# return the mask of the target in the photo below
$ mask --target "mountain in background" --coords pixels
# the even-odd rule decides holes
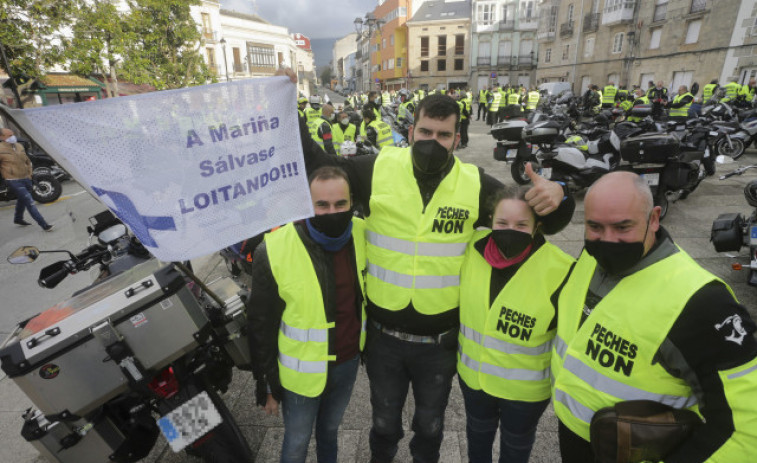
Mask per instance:
[[[338,38],[329,38],[313,39],[311,38],[310,40],[316,66],[328,65],[333,58],[333,46]]]

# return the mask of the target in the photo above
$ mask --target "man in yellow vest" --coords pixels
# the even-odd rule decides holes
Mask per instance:
[[[305,118],[305,112],[304,112],[307,106],[308,100],[305,96],[300,96],[297,101],[298,105],[298,117],[303,118]]]
[[[751,462],[757,454],[757,403],[757,342],[754,337],[756,327],[745,308],[738,304],[729,287],[720,279],[701,267],[675,243],[660,223],[660,206],[654,207],[652,195],[645,180],[630,172],[614,172],[601,177],[588,191],[585,198],[585,247],[562,289],[552,297],[557,303],[557,333],[552,353],[553,403],[559,422],[560,449],[563,463],[595,462],[590,442],[590,424],[595,412],[622,402],[636,400],[651,400],[679,409],[692,409],[704,418],[704,423],[670,453],[655,461],[676,462]],[[633,442],[633,446],[643,448],[643,442]]]
[[[490,93],[488,104],[488,108],[487,125],[492,126],[498,122],[498,114],[500,106],[502,103],[502,94],[500,91],[498,83],[494,83],[494,87]]]
[[[529,91],[527,95],[527,99],[526,110],[530,112],[536,110],[537,107],[540,100],[540,94],[536,87],[532,87],[530,91]]]
[[[333,142],[337,154],[341,154],[341,144],[347,141],[356,141],[357,131],[357,127],[350,122],[349,114],[344,111],[337,114],[337,119],[338,123],[332,125]]]
[[[753,77],[748,83],[741,86],[738,93],[738,97],[741,104],[747,106],[751,104],[757,91],[757,82]]]
[[[317,95],[310,95],[309,101],[310,107],[305,109],[304,111],[306,119],[306,123],[309,124],[317,118],[321,116],[322,112],[322,107],[321,109],[322,102],[321,97]]]
[[[617,94],[617,89],[614,84],[614,82],[610,82],[603,88],[602,95],[602,108],[606,109],[614,107],[616,94]]]
[[[489,196],[503,185],[474,165],[461,162],[453,153],[459,141],[459,107],[451,97],[438,94],[428,96],[418,104],[409,136],[411,148],[386,147],[379,154],[350,158],[327,156],[306,136],[303,140],[307,170],[333,162],[344,167],[350,176],[355,200],[366,214],[368,271],[366,287],[371,337],[366,349],[366,362],[371,391],[373,422],[370,438],[372,461],[380,463],[392,461],[403,433],[401,416],[410,384],[415,398],[414,435],[409,446],[415,461],[438,461],[443,432],[444,414],[456,366],[460,269],[465,249],[476,227],[487,223],[490,211]],[[561,185],[547,180],[529,171],[535,184],[528,197],[538,215],[544,215],[547,233],[562,229],[570,219],[575,204]]]
[[[685,122],[689,117],[689,108],[691,107],[694,97],[688,90],[687,86],[681,85],[678,90],[678,93],[671,103],[668,104],[669,112],[669,119],[674,121]]]
[[[725,97],[720,100],[723,102],[728,102],[736,99],[741,88],[741,86],[736,81],[732,81],[727,83],[724,87],[725,91]]]
[[[364,109],[362,114],[365,131],[364,137],[366,141],[379,150],[385,147],[392,145],[394,141],[391,127],[386,123],[380,119],[375,118],[375,115],[373,111],[369,109]]]
[[[703,87],[702,100],[702,104],[705,106],[716,93],[718,91],[719,87],[717,79],[713,79],[711,82]]]
[[[468,130],[470,124],[471,112],[471,107],[470,102],[463,91],[460,91],[453,95],[457,100],[458,105],[460,109],[460,131],[461,139],[457,149],[466,149],[469,141]]]
[[[333,142],[334,142],[331,123],[334,121],[334,109],[332,105],[328,103],[322,107],[322,116],[317,117],[308,123],[309,132],[314,141],[326,152],[332,154],[338,154],[338,151]]]
[[[365,298],[363,281],[366,264],[364,222],[354,217],[348,178],[345,172],[337,167],[327,166],[317,170],[310,176],[310,189],[315,216],[305,220],[289,224],[266,235],[264,242],[255,249],[252,266],[252,292],[246,303],[254,377],[257,381],[256,400],[269,415],[277,415],[280,402],[285,428],[280,461],[305,463],[313,425],[316,429],[316,450],[318,461],[337,461],[337,431],[350,398],[359,366],[360,352],[365,344]]]
[[[488,93],[488,89],[484,88],[479,90],[478,98],[477,119],[478,122],[481,118],[482,111],[486,119],[487,109]]]

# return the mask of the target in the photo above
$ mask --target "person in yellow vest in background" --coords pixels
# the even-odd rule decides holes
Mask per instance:
[[[552,297],[557,303],[557,334],[553,347],[551,372],[554,378],[552,394],[554,409],[559,421],[560,449],[563,463],[582,463],[595,461],[590,441],[590,424],[595,412],[625,401],[650,400],[678,409],[692,409],[705,419],[703,423],[681,442],[671,443],[672,453],[657,458],[667,463],[706,462],[748,463],[753,461],[757,451],[757,345],[754,333],[757,328],[746,309],[738,303],[731,290],[721,279],[704,269],[676,244],[660,223],[660,206],[654,206],[652,194],[645,180],[631,172],[614,172],[602,176],[585,195],[585,247],[561,290]],[[644,448],[643,440],[633,442],[634,448]]]
[[[467,148],[469,139],[468,132],[471,116],[471,105],[464,92],[461,90],[456,93],[451,93],[450,96],[457,99],[457,103],[460,109],[460,132],[461,138],[459,146],[458,144],[458,149],[463,149]]]
[[[521,95],[518,88],[513,88],[511,92],[508,97],[506,111],[506,115],[509,117],[519,117],[523,111],[523,107],[521,105]]]
[[[551,347],[556,331],[556,312],[550,298],[564,280],[574,260],[558,248],[545,240],[539,219],[525,199],[529,188],[524,186],[508,186],[494,196],[491,229],[477,230],[467,248],[461,271],[460,294],[460,326],[457,371],[465,405],[469,462],[491,462],[495,433],[500,425],[500,462],[527,462],[535,439],[537,424],[550,400],[550,370]]]
[[[484,88],[479,90],[478,96],[477,119],[478,122],[481,118],[481,114],[483,113],[486,121],[488,94],[489,94],[488,89]]]
[[[712,79],[711,82],[703,87],[702,100],[702,104],[704,105],[708,104],[710,100],[717,92],[719,88],[718,81],[717,79]]]
[[[333,140],[334,142],[331,123],[334,121],[334,108],[329,102],[322,107],[322,116],[316,117],[313,121],[308,124],[310,134],[314,141],[325,151],[331,154],[338,154],[338,151],[334,145]]]
[[[406,89],[402,89],[398,92],[399,104],[397,114],[397,122],[401,124],[408,120],[412,123],[415,107],[414,94]]]
[[[376,119],[373,111],[369,109],[364,109],[362,113],[363,118],[363,122],[365,125],[365,132],[364,139],[373,146],[380,150],[387,146],[391,146],[394,141],[391,127],[386,123],[380,119]]]
[[[369,109],[373,112],[375,120],[381,120],[381,96],[376,92],[372,91],[368,93],[368,101],[363,105],[361,113],[367,109]],[[368,123],[363,119],[361,122],[359,129],[359,135],[365,138],[366,136],[366,128]]]
[[[678,93],[671,103],[668,104],[669,111],[668,115],[670,120],[680,121],[684,121],[689,118],[689,108],[691,107],[694,97],[688,90],[687,86],[681,85],[678,90]]]
[[[351,396],[360,361],[360,353],[365,344],[365,311],[364,274],[366,267],[365,225],[362,220],[354,217],[348,178],[344,171],[328,165],[313,172],[310,177],[310,189],[315,217],[289,224],[265,236],[264,242],[255,249],[252,265],[252,292],[246,303],[253,371],[257,384],[256,401],[270,415],[277,415],[280,402],[285,427],[281,455],[281,462],[305,462],[312,431],[315,425],[317,460],[323,462],[337,462],[337,431]]]
[[[389,92],[390,91],[384,90],[381,94],[381,106],[386,107],[388,107],[391,103],[391,96]]]
[[[746,106],[751,105],[757,90],[757,81],[752,77],[747,84],[742,85],[739,91],[738,96],[740,103]]]
[[[305,110],[307,106],[308,100],[305,96],[300,96],[297,101],[298,109],[298,117],[301,118],[306,118],[305,114]]]
[[[419,102],[424,98],[425,98],[426,94],[425,90],[424,90],[420,88],[416,90],[415,95],[416,95],[415,99],[418,103]]]
[[[630,108],[626,109],[627,113],[628,113],[627,120],[631,122],[638,122],[642,120],[642,118],[637,116],[631,116],[630,112],[634,106],[643,105],[649,105],[650,103],[649,99],[641,88],[636,88],[634,91],[634,97]]]
[[[530,112],[535,110],[538,106],[540,99],[540,94],[536,87],[532,87],[530,91],[528,92],[527,97],[526,110]]]
[[[304,110],[306,121],[309,124],[317,118],[321,117],[322,111],[322,101],[319,95],[310,95],[309,101],[310,107]]]
[[[499,84],[495,82],[494,87],[490,93],[490,98],[488,102],[488,106],[487,125],[492,126],[498,122],[498,114],[501,103],[502,98],[502,94],[500,91]]]
[[[337,123],[332,125],[332,130],[334,147],[337,154],[341,154],[341,146],[344,141],[356,141],[357,131],[357,127],[350,122],[349,114],[343,110],[337,116]]]
[[[601,93],[602,95],[602,109],[606,109],[614,107],[616,94],[617,94],[617,89],[614,84],[614,82],[609,82],[603,89]]]
[[[723,102],[728,102],[736,100],[738,94],[741,87],[736,81],[732,81],[727,83],[724,87],[725,93],[725,97],[720,100]]]
[[[509,103],[509,99],[515,89],[508,84],[504,86],[500,86],[499,92],[501,96],[499,108],[497,118],[497,122],[501,122],[506,119],[507,111],[507,107]]]

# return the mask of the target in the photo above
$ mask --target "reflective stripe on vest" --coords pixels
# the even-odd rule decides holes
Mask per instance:
[[[494,91],[492,95],[493,100],[492,101],[490,105],[489,110],[491,112],[497,112],[499,108],[500,103],[502,96],[500,92],[498,91]]]
[[[703,91],[703,103],[707,103],[710,99],[718,86],[717,84],[708,84],[704,86]]]
[[[618,90],[613,86],[605,86],[602,92],[602,104],[613,104],[615,100],[615,96]]]
[[[356,128],[354,124],[350,123],[346,126],[348,127],[344,131],[340,123],[336,123],[331,126],[333,139],[332,140],[336,151],[340,156],[340,152],[341,144],[345,141],[355,141]]]
[[[394,141],[391,128],[388,124],[380,120],[374,120],[367,126],[373,127],[376,132],[377,136],[376,142],[379,148],[392,145]]]
[[[672,376],[654,359],[661,345],[689,299],[706,284],[719,280],[701,267],[680,249],[675,253],[624,278],[601,300],[582,324],[580,322],[589,286],[596,267],[596,261],[584,251],[561,292],[558,303],[558,331],[552,355],[552,372],[554,379],[555,412],[562,423],[585,440],[589,440],[589,422],[594,412],[621,401],[641,399],[653,400],[680,408],[692,407],[697,403],[689,386],[684,380]]]
[[[368,231],[368,275],[366,286],[368,296],[376,305],[387,310],[402,310],[411,303],[419,313],[427,315],[439,314],[455,308],[459,305],[459,282],[464,250],[474,231],[473,224],[477,221],[481,182],[478,167],[455,159],[453,167],[441,182],[425,208],[413,172],[410,148],[387,147],[382,150],[375,163],[372,181],[372,191],[369,205],[371,213],[366,220]]]
[[[693,101],[693,95],[690,93],[686,93],[682,95],[678,95],[674,98],[673,103],[677,103],[686,96],[692,96],[692,101],[685,105],[677,108],[670,108],[669,113],[669,117],[687,117],[689,108],[690,108]]]
[[[538,91],[533,91],[528,93],[528,97],[527,104],[526,108],[529,110],[534,110],[537,106],[540,99],[540,95]]]
[[[468,387],[504,399],[534,402],[550,398],[550,360],[555,329],[550,327],[556,312],[550,298],[565,278],[573,259],[550,243],[545,243],[525,261],[490,303],[492,268],[475,246],[489,237],[490,229],[476,232],[467,249],[461,273],[460,322],[458,374]]]
[[[518,105],[520,97],[518,93],[514,92],[508,96],[508,105]]]
[[[305,121],[309,124],[322,115],[322,109],[317,109],[317,110],[310,107],[309,107],[304,110],[304,111],[307,121]]]
[[[311,122],[307,124],[310,132],[311,138],[324,150],[324,143],[323,139],[319,136],[318,131],[323,124],[328,124],[331,128],[331,124],[319,117],[318,117]]]
[[[480,90],[479,93],[479,97],[478,102],[481,103],[486,103],[486,90]]]
[[[295,225],[291,223],[265,236],[266,249],[279,296],[285,304],[278,335],[278,356],[280,381],[283,387],[298,394],[314,398],[323,392],[327,380],[328,362],[336,360],[336,356],[329,354],[330,347],[329,332],[334,330],[336,324],[327,320],[323,300],[323,292],[310,256]],[[365,267],[365,243],[364,239],[365,225],[361,219],[353,218],[353,242],[358,285],[363,289],[363,274]],[[361,329],[359,347],[363,349],[365,341],[365,303],[360,311]]]

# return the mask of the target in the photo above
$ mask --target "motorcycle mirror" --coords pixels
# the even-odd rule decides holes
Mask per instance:
[[[103,244],[110,244],[116,241],[126,234],[126,229],[125,225],[121,224],[117,224],[108,228],[101,232],[98,236],[98,240]]]
[[[33,246],[23,246],[15,250],[9,257],[8,255],[7,261],[12,264],[24,264],[34,262],[39,256],[40,252],[38,248]]]
[[[716,158],[716,162],[719,164],[730,164],[735,162],[732,158],[724,155],[718,155]]]

